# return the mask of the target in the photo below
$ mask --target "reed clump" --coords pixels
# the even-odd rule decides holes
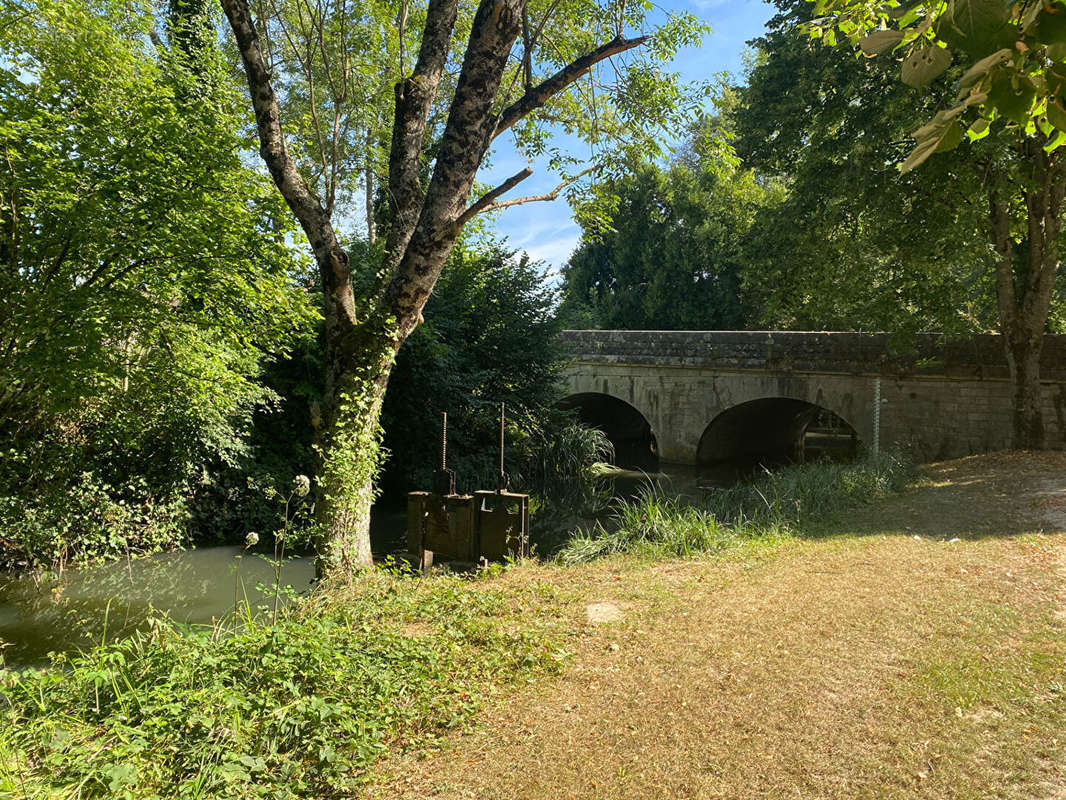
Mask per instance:
[[[897,452],[866,456],[852,463],[812,463],[763,472],[733,487],[709,491],[697,501],[685,500],[649,485],[634,499],[617,502],[606,520],[576,533],[556,557],[563,564],[583,563],[599,557],[625,553],[654,557],[691,557],[722,552],[742,546],[770,545],[795,535],[804,524],[819,516],[860,507],[901,490],[915,475],[913,464]]]

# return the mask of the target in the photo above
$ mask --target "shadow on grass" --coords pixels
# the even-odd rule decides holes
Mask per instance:
[[[1015,536],[1034,532],[1063,533],[1062,520],[1049,515],[1049,505],[1066,499],[1066,453],[1007,452],[965,458],[922,467],[920,480],[900,494],[881,499],[868,506],[805,519],[796,529],[803,538],[882,535],[917,535],[925,537],[970,539]]]

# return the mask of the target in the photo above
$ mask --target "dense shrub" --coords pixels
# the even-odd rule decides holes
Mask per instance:
[[[70,562],[110,558],[133,553],[149,553],[173,548],[187,541],[187,510],[183,498],[172,495],[157,499],[143,481],[132,480],[123,486],[115,487],[100,483],[94,473],[82,473],[74,484],[60,487],[52,486],[49,492],[29,499],[15,496],[0,496],[0,566],[35,569],[61,569]]]
[[[602,430],[586,427],[572,420],[569,415],[557,414],[548,418],[547,422],[520,443],[515,478],[516,485],[557,509],[589,516],[603,509],[610,497],[610,487],[602,478],[603,468],[613,462],[614,454],[613,444]]]
[[[560,428],[559,419],[552,420],[551,408],[558,396],[558,370],[561,362],[557,341],[558,325],[553,318],[554,291],[545,285],[543,268],[497,243],[468,243],[454,251],[424,310],[425,322],[414,331],[398,354],[381,415],[389,457],[382,480],[386,492],[398,495],[415,488],[428,488],[433,471],[439,467],[441,412],[448,413],[448,466],[456,470],[460,489],[495,488],[498,471],[498,404],[507,403],[509,472],[518,470],[518,453],[528,440],[541,440],[550,428]]]
[[[602,430],[584,427],[563,414],[547,416],[547,423],[520,443],[515,460],[517,468],[513,480],[515,489],[532,495],[531,541],[540,557],[552,555],[567,542],[571,530],[583,520],[599,515],[611,500],[611,484],[605,477],[605,467],[613,462],[613,445]]]
[[[277,398],[259,379],[266,360],[288,350],[317,314],[292,276],[302,269],[287,247],[293,231],[278,221],[288,218],[269,180],[242,160],[247,111],[223,53],[204,46],[192,71],[174,48],[148,46],[157,22],[150,2],[115,6],[71,0],[28,0],[0,24],[0,139],[6,166],[0,173],[0,195],[6,198],[0,225],[0,466],[0,564],[85,559],[178,544],[189,527],[191,508],[212,493],[215,476],[248,460],[251,418]]]

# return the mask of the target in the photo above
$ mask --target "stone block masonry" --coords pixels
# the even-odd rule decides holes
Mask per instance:
[[[734,407],[763,398],[792,398],[824,407],[848,423],[868,447],[878,435],[879,446],[906,445],[928,461],[1007,448],[1010,442],[1011,412],[1007,365],[1000,337],[991,334],[962,338],[925,334],[900,342],[890,335],[842,332],[624,331],[565,331],[561,340],[571,359],[563,377],[571,394],[609,394],[635,407],[650,424],[664,462],[696,463],[701,436],[717,416]],[[1066,450],[1066,336],[1046,336],[1042,360],[1044,418],[1049,447]],[[874,397],[880,393],[880,415],[874,414]]]

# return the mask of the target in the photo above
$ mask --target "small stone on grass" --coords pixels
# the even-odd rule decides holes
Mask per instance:
[[[605,602],[597,602],[586,605],[586,614],[589,622],[595,624],[608,623],[620,621],[623,617],[623,612],[617,605]]]

